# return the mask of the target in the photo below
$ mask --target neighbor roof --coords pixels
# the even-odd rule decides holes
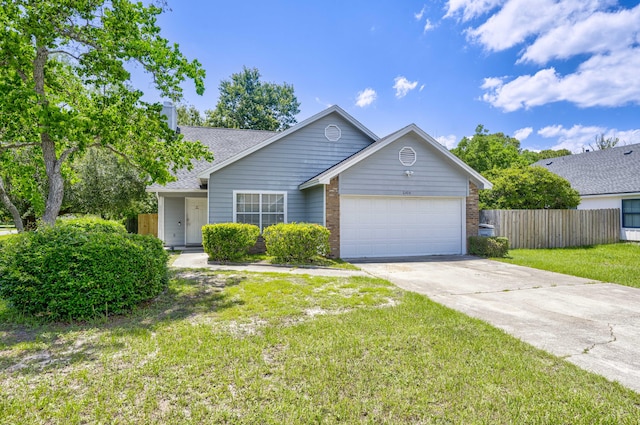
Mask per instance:
[[[628,193],[640,193],[640,144],[633,144],[589,152],[542,160],[538,161],[533,165],[539,165],[568,180],[573,188],[577,190],[581,196],[594,195]]]
[[[242,152],[250,149],[277,134],[271,131],[253,130],[246,130],[219,128],[202,127],[180,126],[180,131],[184,136],[185,140],[192,141],[198,140],[210,149],[214,156],[214,162],[202,161],[192,161],[193,167],[190,171],[185,168],[179,170],[174,174],[178,179],[165,185],[153,184],[146,190],[150,192],[179,191],[199,190],[201,182],[198,175],[211,166],[226,161]]]
[[[300,189],[304,189],[312,187],[319,184],[328,184],[331,179],[386,146],[407,134],[412,132],[419,136],[422,140],[436,148],[448,161],[460,168],[465,172],[480,189],[489,189],[493,186],[489,181],[450,152],[441,144],[434,139],[416,125],[411,124],[383,138],[368,146],[337,164],[300,185]]]

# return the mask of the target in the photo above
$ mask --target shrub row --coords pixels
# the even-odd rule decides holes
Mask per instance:
[[[268,255],[275,257],[276,261],[287,262],[311,262],[317,255],[326,256],[329,252],[329,230],[320,225],[307,223],[281,223],[264,228],[263,235]],[[210,259],[216,261],[232,261],[242,258],[256,242],[260,232],[258,226],[247,224],[233,223],[208,224],[202,227],[203,241],[203,246]]]
[[[508,238],[502,237],[469,236],[469,253],[472,255],[476,255],[486,257],[506,257],[509,250],[509,243]]]
[[[24,313],[43,317],[49,320],[82,320],[104,315],[123,313],[141,302],[155,297],[167,286],[167,255],[160,240],[152,236],[126,234],[123,225],[80,219],[62,221],[54,227],[45,227],[33,232],[25,232],[4,242],[0,254],[0,296]]]

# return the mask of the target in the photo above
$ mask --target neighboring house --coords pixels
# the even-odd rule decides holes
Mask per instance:
[[[192,171],[179,171],[176,181],[163,186],[154,185],[146,189],[158,195],[158,237],[171,246],[201,244],[201,226],[207,223],[239,222],[252,223],[262,228],[278,222],[309,222],[324,225],[330,230],[332,256],[349,258],[448,254],[465,254],[467,249],[467,236],[476,235],[478,228],[478,189],[491,188],[490,182],[453,155],[443,146],[415,125],[410,125],[381,139],[338,106],[333,106],[286,130],[278,133],[261,131],[190,127],[179,127],[187,140],[198,140],[210,147],[215,157],[213,163],[195,162]]]
[[[640,241],[640,144],[634,144],[538,161],[535,165],[539,165],[568,180],[573,188],[577,190],[581,197],[581,202],[577,209],[594,209],[617,208],[621,209],[621,239]]]

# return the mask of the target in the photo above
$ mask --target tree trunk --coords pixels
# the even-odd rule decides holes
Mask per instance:
[[[55,144],[46,132],[41,135],[42,143],[42,148],[45,165],[48,181],[48,193],[45,207],[45,211],[42,220],[45,225],[53,226],[61,208],[64,194],[64,182],[61,171],[61,161],[56,157]]]
[[[0,176],[0,199],[10,212],[13,218],[16,229],[20,232],[24,232],[24,227],[22,219],[18,210],[11,200],[8,196],[6,192],[3,179]]]

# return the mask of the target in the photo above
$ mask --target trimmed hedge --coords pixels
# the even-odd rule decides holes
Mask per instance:
[[[260,231],[259,227],[251,224],[235,223],[221,223],[219,224],[209,224],[202,227],[203,245],[204,250],[208,255],[210,260],[217,261],[229,261],[236,260],[247,254],[249,249],[256,244]]]
[[[116,233],[127,233],[125,226],[121,223],[114,221],[107,220],[96,217],[82,217],[80,218],[72,218],[68,219],[64,218],[59,218],[56,222],[56,227],[68,229],[71,228],[88,232],[99,231],[97,232]]]
[[[83,320],[106,315],[124,313],[143,301],[151,299],[161,293],[168,281],[167,255],[159,239],[148,235],[135,235],[113,230],[119,227],[107,225],[106,230],[96,230],[101,224],[88,231],[82,226],[67,222],[53,227],[45,227],[33,232],[25,232],[5,241],[0,252],[0,296],[24,313],[43,317],[48,320]]]
[[[330,233],[327,228],[317,224],[305,223],[280,223],[265,228],[263,232],[267,254],[275,257],[276,261],[293,262],[311,262],[315,256],[326,256],[330,252],[329,239]]]
[[[509,243],[508,238],[502,237],[469,236],[469,254],[487,257],[506,257],[509,250]]]

